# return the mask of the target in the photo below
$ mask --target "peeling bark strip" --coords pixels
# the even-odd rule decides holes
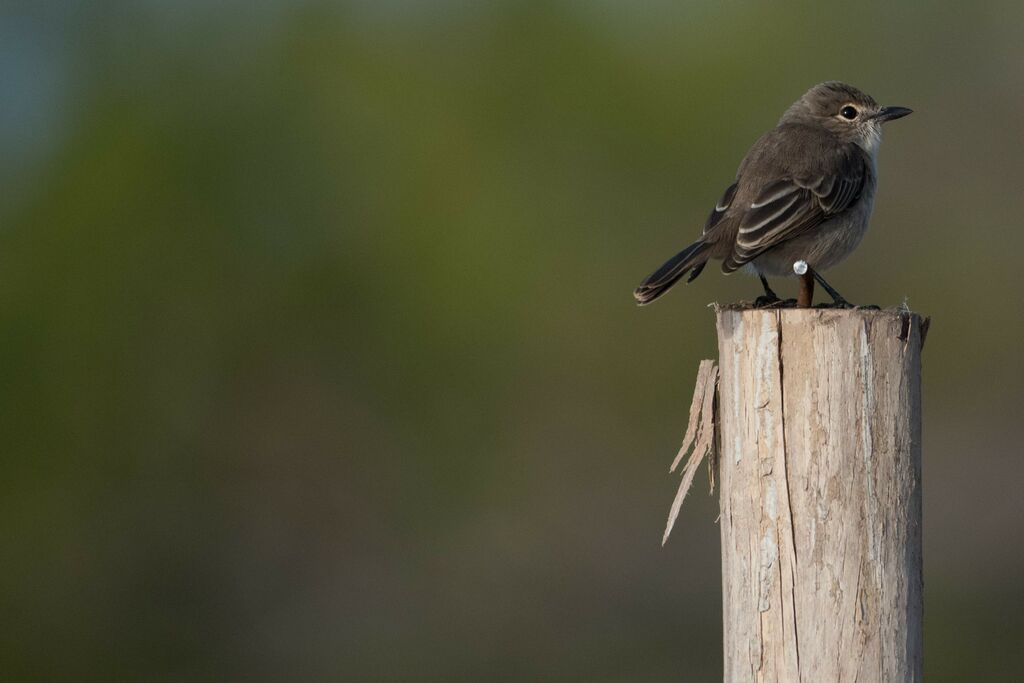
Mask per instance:
[[[719,348],[720,516],[723,565],[725,681],[920,681],[922,676],[921,440],[920,357],[923,333],[922,318],[906,311],[821,310],[817,309],[745,310],[717,309]]]

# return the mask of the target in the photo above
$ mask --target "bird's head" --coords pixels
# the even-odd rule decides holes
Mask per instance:
[[[872,154],[876,151],[881,133],[881,124],[908,115],[913,110],[898,106],[879,106],[872,97],[852,86],[836,81],[828,81],[812,87],[785,112],[780,123],[800,123],[825,127],[843,141],[855,143]]]

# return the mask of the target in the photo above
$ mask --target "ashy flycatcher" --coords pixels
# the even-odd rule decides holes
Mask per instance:
[[[725,274],[744,267],[759,275],[766,294],[757,300],[758,306],[779,303],[765,276],[783,276],[803,272],[808,306],[815,279],[831,295],[836,306],[850,306],[819,274],[839,263],[856,248],[865,233],[873,207],[876,184],[876,160],[883,123],[912,113],[909,108],[878,105],[873,98],[851,86],[832,80],[812,87],[784,113],[777,126],[757,140],[741,163],[734,183],[727,188],[705,223],[702,236],[646,278],[633,294],[641,306],[655,300],[686,274],[690,282],[698,276],[710,258],[721,260]]]

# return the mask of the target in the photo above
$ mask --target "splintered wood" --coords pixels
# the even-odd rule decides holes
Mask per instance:
[[[713,360],[702,360],[699,366],[694,392],[690,408],[688,426],[681,446],[670,467],[670,472],[674,472],[687,452],[693,447],[689,458],[683,469],[681,482],[671,506],[662,541],[662,546],[667,541],[684,500],[690,488],[697,469],[706,456],[712,453],[715,446],[715,433],[714,404],[717,388],[718,368]],[[711,474],[713,487],[714,476],[713,469]]]

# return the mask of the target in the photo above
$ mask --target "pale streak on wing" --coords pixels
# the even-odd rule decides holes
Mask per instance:
[[[799,188],[794,184],[786,180],[783,180],[772,184],[750,205],[750,209],[757,209],[768,205],[788,195],[795,193]]]
[[[707,218],[703,231],[705,234],[717,225],[731,205],[736,193],[738,182],[735,182],[727,188],[713,210]]]
[[[724,272],[732,272],[775,245],[813,228],[830,217],[850,207],[860,195],[866,174],[864,160],[856,156],[849,156],[841,161],[835,174],[800,179],[784,178],[767,185],[759,194],[741,219],[736,242],[732,253],[723,264]]]
[[[801,199],[795,190],[790,193],[791,197],[787,203],[779,201],[770,205],[773,212],[755,225],[748,225],[744,222],[739,230],[740,233],[752,233],[774,221],[793,206],[797,201]],[[752,204],[751,207],[764,207],[770,204]],[[779,198],[787,196],[782,194]]]

